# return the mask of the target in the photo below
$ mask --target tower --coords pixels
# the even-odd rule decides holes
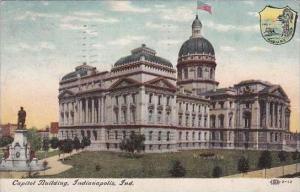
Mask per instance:
[[[206,39],[202,36],[201,32],[202,28],[202,24],[197,15],[192,24],[192,36],[188,40],[184,42],[180,49],[178,56],[177,67],[178,78],[177,85],[196,92],[198,94],[200,94],[209,91],[215,90],[219,83],[215,79],[215,72],[216,66],[214,49],[211,43]]]

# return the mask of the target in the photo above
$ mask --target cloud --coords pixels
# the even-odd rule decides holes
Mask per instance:
[[[110,42],[109,43],[109,44],[114,45],[118,45],[125,46],[131,44],[136,41],[141,41],[146,39],[145,36],[125,36],[125,37],[114,40]]]
[[[233,47],[229,46],[220,46],[221,51],[230,52],[237,50]]]
[[[242,1],[244,4],[253,6],[254,5],[254,1]]]
[[[61,23],[60,26],[61,29],[66,30],[83,30],[84,29],[83,25],[74,24],[68,23]]]
[[[258,24],[245,26],[239,25],[240,26],[236,25],[223,24],[215,23],[213,21],[209,21],[206,23],[207,27],[208,27],[221,32],[239,31],[240,32],[255,32],[260,31],[260,28]]]
[[[146,22],[145,26],[148,28],[162,30],[173,30],[178,28],[178,26],[171,24],[161,24],[150,22]]]
[[[255,17],[258,17],[259,15],[259,13],[255,12],[250,12],[252,11],[248,12],[247,11],[247,15]]]
[[[76,14],[62,17],[61,21],[62,23],[79,22],[85,22],[85,23],[89,22],[106,23],[114,23],[119,22],[119,20],[114,18],[106,18],[102,16],[104,15],[100,15],[94,16],[97,14],[95,12],[93,16],[92,13],[75,13]],[[91,14],[91,15],[87,15],[89,14]],[[82,15],[77,15],[80,14]],[[85,15],[83,14],[87,14]]]
[[[48,6],[49,4],[49,2],[47,1],[42,1],[42,3],[44,6]]]
[[[35,44],[28,44],[23,42],[21,42],[16,45],[17,46],[7,48],[11,51],[16,51],[14,52],[23,51],[30,51],[35,52],[43,50],[54,50],[56,49],[55,45],[49,42],[39,42]]]
[[[163,40],[159,41],[159,44],[166,45],[175,45],[180,43],[182,41],[171,39],[167,39],[169,40]]]
[[[145,8],[137,7],[133,5],[132,6],[132,2],[126,1],[113,1],[108,3],[111,9],[111,10],[119,12],[128,12],[141,13],[145,13],[150,11],[150,9],[149,8]]]
[[[247,51],[254,52],[270,52],[270,49],[268,49],[263,47],[253,46],[255,47],[251,47],[247,49]]]
[[[58,14],[55,14],[43,13],[28,11],[27,11],[21,15],[16,17],[15,20],[29,20],[27,19],[34,21],[39,18],[59,18],[62,16]]]
[[[155,4],[154,7],[157,8],[165,8],[165,5],[161,4]]]
[[[184,22],[191,21],[194,17],[194,12],[191,8],[187,7],[180,6],[173,9],[157,9],[158,13],[162,19],[167,20],[179,22]]]

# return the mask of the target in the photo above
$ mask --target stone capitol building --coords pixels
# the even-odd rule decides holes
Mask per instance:
[[[176,71],[168,60],[158,56],[156,51],[143,44],[139,47],[132,50],[130,55],[121,58],[116,62],[110,71],[99,71],[94,67],[84,64],[76,67],[74,71],[65,75],[59,83],[59,139],[72,139],[76,136],[80,139],[85,136],[91,139],[90,150],[115,151],[120,151],[119,145],[122,140],[129,137],[132,132],[145,134],[145,152],[172,152],[182,150],[216,148],[232,149],[277,150],[293,150],[296,145],[289,129],[290,125],[290,100],[281,86],[258,80],[247,80],[239,82],[232,87],[224,88],[218,88],[219,82],[214,78],[217,65],[213,45],[201,35],[202,25],[197,15],[192,24],[192,36],[183,43],[179,51]]]

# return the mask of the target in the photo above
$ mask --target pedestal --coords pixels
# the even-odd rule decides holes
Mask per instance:
[[[41,163],[40,163],[36,160],[38,159],[30,160],[30,147],[27,141],[27,130],[20,130],[20,129],[15,131],[14,139],[13,143],[9,145],[9,154],[8,158],[2,158],[0,165],[0,170],[11,171],[34,171],[43,170],[44,168]]]

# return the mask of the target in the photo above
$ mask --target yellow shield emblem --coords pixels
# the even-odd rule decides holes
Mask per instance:
[[[259,12],[260,16],[260,25],[261,33],[264,39],[268,42],[275,45],[278,45],[286,43],[292,39],[294,35],[296,27],[297,17],[297,12],[293,10],[289,7],[288,6],[281,8],[274,7],[270,6],[266,6],[263,10]]]

